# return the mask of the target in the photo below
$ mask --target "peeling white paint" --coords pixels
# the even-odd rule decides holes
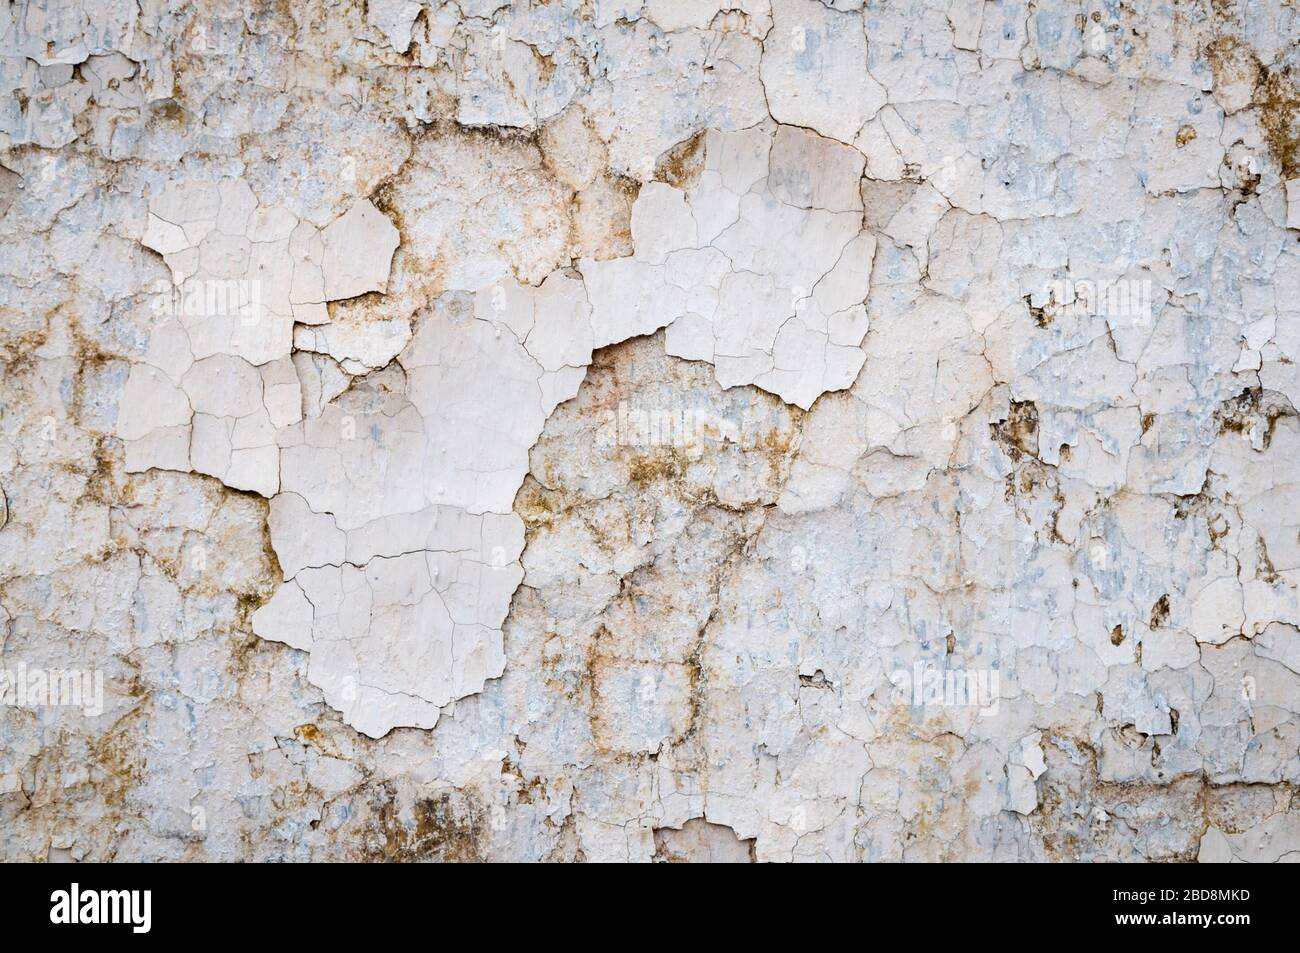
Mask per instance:
[[[1063,3],[656,2],[219,5],[31,3],[1,19],[0,358],[0,614],[6,661],[106,672],[106,711],[1,709],[0,809],[8,859],[73,859],[1122,860],[1294,860],[1300,775],[1300,428],[1296,10],[1285,2],[1112,12]]]

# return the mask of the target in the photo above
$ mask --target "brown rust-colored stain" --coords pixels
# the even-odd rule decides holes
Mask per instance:
[[[648,454],[639,454],[630,461],[628,468],[628,479],[632,486],[643,488],[654,482],[678,479],[685,470],[680,454],[672,452],[671,448],[661,448],[659,452]]]
[[[1252,48],[1239,37],[1242,27],[1238,4],[1231,0],[1211,0],[1213,38],[1201,48],[1218,86],[1244,81],[1254,84],[1251,107],[1256,113],[1270,153],[1279,166],[1284,180],[1291,179],[1300,174],[1300,82],[1291,63],[1281,63],[1265,68]],[[1186,14],[1176,8],[1176,16],[1186,21]],[[1295,0],[1283,0],[1292,5]]]
[[[539,82],[544,84],[550,82],[557,68],[554,57],[543,53],[534,46],[528,45],[537,66]]]
[[[146,748],[139,743],[139,739],[147,735],[147,724],[151,710],[150,700],[138,682],[133,688],[143,702],[125,713],[104,733],[89,743],[90,777],[98,796],[108,808],[121,812],[127,809],[130,796],[143,780],[147,763]]]
[[[116,465],[120,458],[114,451],[115,440],[98,434],[94,440],[89,469],[62,462],[54,465],[59,469],[84,477],[86,484],[76,503],[94,503],[106,506],[130,506],[136,499],[136,485]]]
[[[295,736],[307,743],[320,747],[322,734],[317,726],[313,723],[308,723],[294,727],[294,732]]]
[[[435,861],[446,862],[481,862],[485,860],[484,847],[488,832],[486,812],[467,795],[455,796],[451,791],[417,799],[412,806],[413,824],[409,825],[401,818],[392,785],[380,784],[373,791],[372,802],[378,801],[375,824],[377,839],[368,842],[362,859],[372,861],[407,862]]]
[[[544,778],[536,775],[531,777],[526,776],[518,764],[507,756],[502,759],[501,774],[516,778],[519,783],[515,796],[515,804],[524,805],[542,803],[549,797],[548,788]],[[523,745],[518,740],[516,745]]]
[[[513,511],[524,521],[525,549],[541,534],[554,528],[557,520],[581,504],[578,496],[563,487],[553,488],[542,483],[530,473],[525,479],[514,500]],[[553,479],[554,475],[543,474],[544,478]]]
[[[555,517],[563,510],[558,500],[560,493],[547,489],[529,475],[515,498],[513,508],[515,513],[522,518],[528,529],[552,527]]]
[[[797,407],[790,407],[791,427],[785,429],[777,428],[766,430],[755,444],[755,448],[772,456],[782,458],[789,454],[801,432],[801,427],[807,412]]]
[[[989,424],[993,439],[1004,448],[1013,461],[1019,461],[1022,456],[1037,457],[1039,450],[1038,437],[1039,417],[1036,405],[1033,401],[1016,401],[1011,401],[1007,421],[1000,423]]]
[[[1218,36],[1205,46],[1203,51],[1214,75],[1216,87],[1229,85],[1243,81],[1253,86],[1258,82],[1261,66],[1257,56],[1250,46],[1241,42],[1236,36],[1228,34]]]
[[[1272,584],[1277,582],[1281,579],[1271,558],[1263,535],[1257,535],[1257,574],[1262,581]]]
[[[49,334],[44,328],[22,332],[0,343],[0,367],[4,368],[5,376],[11,380],[15,376],[31,370],[36,366],[35,352],[46,343]]]
[[[655,169],[655,178],[683,190],[689,190],[697,183],[705,168],[705,132],[699,133],[673,147],[659,159]]]
[[[1300,83],[1291,64],[1275,66],[1264,73],[1255,89],[1254,101],[1270,152],[1281,168],[1283,178],[1288,180],[1300,175]]]
[[[1125,634],[1122,625],[1118,624],[1115,625],[1110,634],[1110,641],[1113,646],[1118,646],[1122,644],[1125,638]]]
[[[1264,451],[1270,447],[1278,421],[1284,418],[1297,416],[1297,412],[1285,395],[1256,386],[1244,389],[1235,397],[1224,402],[1217,413],[1220,424],[1220,433],[1235,433],[1249,438],[1253,428],[1258,429],[1261,423],[1265,426],[1261,441]]]
[[[1055,308],[1050,308],[1038,306],[1033,306],[1031,295],[1025,295],[1024,300],[1030,316],[1033,319],[1036,326],[1044,329],[1049,327],[1053,322],[1055,318]]]
[[[571,812],[564,819],[560,826],[555,845],[545,859],[545,863],[583,863],[587,862],[587,857],[581,846],[577,830],[575,815]],[[544,822],[548,827],[554,826],[548,817]]]
[[[1163,594],[1153,606],[1150,614],[1149,627],[1154,630],[1163,627],[1168,620],[1170,612],[1170,603],[1168,594]]]
[[[184,126],[187,120],[188,115],[184,108],[173,99],[168,99],[152,106],[152,112],[155,117],[173,125]]]

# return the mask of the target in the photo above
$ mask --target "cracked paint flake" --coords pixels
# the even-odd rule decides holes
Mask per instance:
[[[1300,849],[1300,414],[1299,13],[1283,0],[1115,10],[1071,3],[632,0],[506,5],[415,0],[167,5],[24,0],[0,18],[0,271],[0,647],[0,806],[6,859],[897,860],[1293,860]],[[19,704],[12,673],[17,667],[102,673],[104,710]]]

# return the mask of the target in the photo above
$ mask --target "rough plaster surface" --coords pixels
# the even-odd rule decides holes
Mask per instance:
[[[4,859],[785,860],[1296,860],[1300,850],[1300,11],[1291,0],[1151,3],[793,0],[222,2],[19,0],[0,12],[0,699],[0,842]],[[103,678],[102,707],[18,695],[17,673],[68,671]]]

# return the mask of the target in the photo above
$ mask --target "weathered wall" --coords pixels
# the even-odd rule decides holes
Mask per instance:
[[[1294,860],[1300,843],[1300,31],[1294,0],[1152,4],[746,0],[204,2],[29,0],[0,11],[0,382],[0,856],[6,859]]]

